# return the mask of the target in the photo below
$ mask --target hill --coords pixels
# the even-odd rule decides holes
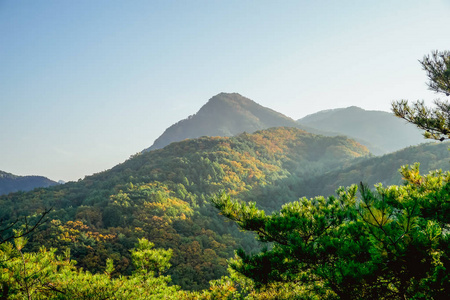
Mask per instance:
[[[380,157],[371,157],[367,148],[342,136],[329,137],[316,135],[294,128],[281,127],[258,131],[252,134],[245,133],[232,137],[205,137],[173,143],[162,149],[141,153],[110,170],[87,177],[83,180],[32,191],[8,194],[0,197],[0,219],[7,223],[22,216],[38,214],[46,208],[53,207],[47,224],[30,238],[29,250],[35,250],[42,246],[71,249],[71,255],[83,269],[103,273],[107,257],[113,259],[116,273],[126,275],[133,271],[130,261],[130,252],[139,238],[147,238],[159,248],[173,248],[172,268],[168,271],[174,283],[185,289],[197,290],[208,287],[208,281],[226,274],[227,258],[232,257],[235,249],[242,246],[246,251],[257,250],[260,246],[251,235],[244,235],[234,224],[225,222],[208,201],[211,195],[224,190],[234,198],[246,201],[255,201],[260,208],[271,211],[302,196],[329,195],[340,185],[348,185],[362,181],[370,184],[381,182],[388,184],[401,182],[397,170],[404,163],[422,162],[422,172],[437,168],[449,168],[447,144],[425,144]]]
[[[264,107],[253,101],[236,93],[220,93],[212,98],[195,114],[167,128],[163,134],[157,138],[152,146],[144,151],[159,149],[173,142],[181,141],[190,138],[195,138],[203,136],[233,136],[245,132],[252,133],[256,131],[273,127],[279,127],[283,126],[300,128],[313,133],[317,133],[318,131],[311,130],[298,124],[292,119],[282,114],[268,108]]]
[[[368,111],[355,106],[351,107],[321,111],[307,116],[297,121],[300,124],[325,131],[331,131],[348,136],[367,146],[371,152],[377,155],[393,152],[409,146],[418,144],[426,141],[417,127],[402,120],[387,112],[379,111]]]
[[[0,195],[11,193],[19,191],[29,191],[35,188],[43,187],[47,187],[58,184],[56,182],[51,180],[45,177],[41,176],[19,176],[8,173],[0,170]]]
[[[208,286],[208,281],[226,274],[227,260],[239,245],[248,250],[259,248],[252,236],[242,234],[233,224],[225,222],[208,201],[211,195],[223,190],[239,199],[245,200],[256,197],[260,206],[271,210],[279,207],[294,196],[287,183],[289,178],[305,178],[311,174],[318,175],[333,169],[351,165],[355,159],[369,155],[367,148],[344,137],[327,137],[315,135],[295,128],[273,128],[250,134],[245,133],[234,137],[206,137],[173,143],[162,149],[142,153],[107,171],[87,177],[83,180],[27,193],[18,193],[0,197],[0,219],[14,220],[18,217],[38,213],[49,206],[54,208],[50,216],[51,222],[28,243],[33,250],[43,246],[71,249],[71,254],[80,267],[95,272],[103,272],[106,258],[113,258],[117,273],[128,274],[132,270],[129,251],[140,238],[145,237],[160,247],[173,249],[172,269],[168,270],[174,282],[186,289],[200,289]],[[285,183],[282,189],[277,188],[281,182]]]
[[[300,180],[296,187],[296,194],[302,194],[308,197],[312,197],[318,195],[332,195],[338,186],[347,186],[361,182],[371,187],[378,183],[385,185],[401,185],[403,180],[398,170],[402,165],[412,165],[416,162],[420,162],[420,170],[422,174],[437,170],[450,171],[450,153],[448,150],[450,143],[438,143],[432,143],[422,144],[418,146],[413,146],[382,156],[369,158],[362,161],[356,162],[350,167],[345,167],[339,170],[334,170],[314,177],[308,178],[304,181]]]

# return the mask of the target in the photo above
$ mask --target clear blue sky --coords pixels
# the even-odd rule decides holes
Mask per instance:
[[[360,1],[122,1],[0,0],[0,170],[20,175],[43,175],[55,180],[75,180],[110,168],[150,145],[170,125],[194,113],[213,96],[221,92],[236,92],[295,119],[325,109],[356,105],[365,109],[389,111],[391,100],[406,98],[411,100],[424,99],[430,102],[438,96],[426,89],[426,78],[417,60],[435,49],[450,50],[450,0]]]

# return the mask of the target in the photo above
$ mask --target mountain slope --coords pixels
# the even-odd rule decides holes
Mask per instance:
[[[158,247],[173,249],[172,267],[169,271],[174,283],[193,290],[207,287],[209,280],[219,278],[226,273],[226,259],[232,256],[236,248],[242,247],[247,251],[258,249],[258,245],[252,236],[243,234],[234,224],[225,221],[209,203],[209,196],[224,190],[235,199],[256,202],[259,207],[271,211],[302,196],[331,195],[339,185],[347,186],[361,181],[371,184],[378,182],[389,184],[401,182],[397,169],[404,163],[422,162],[422,172],[439,167],[450,169],[448,144],[426,144],[409,148],[381,157],[369,157],[367,148],[342,136],[328,137],[311,134],[295,128],[272,128],[249,134],[245,133],[234,137],[205,137],[173,143],[163,149],[141,153],[107,171],[87,177],[83,180],[25,193],[17,193],[0,196],[0,220],[15,220],[20,216],[37,214],[45,208],[53,207],[49,223],[31,237],[29,244],[32,250],[44,246],[71,249],[72,258],[78,262],[78,266],[94,272],[104,272],[106,258],[113,258],[117,274],[128,274],[132,268],[130,264],[130,252],[139,238],[147,238]]]
[[[292,119],[280,113],[260,105],[255,102],[236,93],[221,93],[211,98],[195,115],[183,120],[182,120],[166,129],[164,133],[158,138],[157,138],[152,146],[144,151],[153,150],[162,148],[171,143],[190,138],[195,138],[203,136],[233,136],[237,134],[245,132],[252,133],[258,130],[282,126],[302,128],[308,131],[307,129],[297,123]]]
[[[45,177],[41,176],[20,176],[14,175],[0,170],[0,195],[6,194],[19,191],[29,191],[35,188],[42,187],[47,187],[58,184],[57,183]]]
[[[256,249],[258,245],[252,236],[244,235],[232,223],[225,223],[208,201],[212,194],[225,190],[235,198],[246,200],[252,195],[258,199],[258,204],[269,210],[278,208],[293,196],[289,189],[279,190],[268,190],[270,186],[277,187],[278,183],[294,176],[302,178],[312,174],[322,174],[327,170],[351,164],[354,159],[368,155],[367,148],[344,137],[327,137],[311,134],[295,128],[279,127],[231,137],[206,137],[173,143],[164,148],[139,154],[110,170],[87,177],[83,180],[29,193],[18,193],[0,197],[0,219],[13,220],[22,215],[30,215],[49,207],[55,208],[50,216],[52,225],[34,236],[30,244],[37,248],[43,245],[61,248],[69,247],[73,258],[78,262],[78,266],[95,272],[102,271],[107,257],[113,257],[117,272],[125,274],[130,271],[130,250],[139,238],[144,237],[155,243],[156,247],[172,248],[174,253],[169,273],[175,283],[187,289],[207,288],[208,281],[226,274],[226,261],[239,245],[247,250]]]
[[[334,170],[318,176],[314,176],[298,183],[296,186],[297,193],[310,197],[318,195],[332,195],[338,186],[347,186],[361,182],[371,187],[378,183],[385,185],[401,185],[403,181],[401,174],[398,171],[402,165],[412,165],[416,162],[420,162],[420,173],[423,174],[440,169],[444,171],[450,171],[450,153],[448,149],[450,143],[428,143],[417,146],[413,146],[379,157],[375,157],[369,158],[338,170]]]
[[[352,107],[322,111],[305,117],[297,121],[300,124],[326,131],[331,131],[339,133],[355,139],[366,146],[375,154],[386,154],[412,145],[416,145],[426,141],[419,130],[414,125],[409,124],[387,112],[379,111],[368,111],[358,107],[352,106]]]

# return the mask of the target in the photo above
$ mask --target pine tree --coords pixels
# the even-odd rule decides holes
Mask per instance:
[[[267,244],[267,248],[258,253],[249,254],[241,250],[237,251],[238,259],[231,262],[231,268],[254,281],[255,286],[264,289],[274,284],[281,287],[286,283],[293,283],[315,293],[318,298],[359,299],[446,299],[450,292],[450,174],[437,171],[421,177],[417,164],[411,167],[405,166],[401,168],[401,173],[406,180],[405,185],[383,187],[380,183],[374,191],[360,183],[359,198],[355,184],[347,189],[340,188],[336,191],[337,197],[318,197],[311,199],[303,198],[296,202],[286,204],[281,209],[269,215],[256,207],[256,203],[246,203],[233,200],[225,194],[214,197],[211,202],[224,216],[238,224],[241,229],[254,232],[259,240]],[[446,101],[436,100],[436,108],[428,108],[419,101],[410,106],[406,100],[392,103],[394,114],[425,130],[425,137],[441,140],[450,139],[450,104]],[[450,52],[434,52],[421,61],[429,79],[428,87],[439,93],[450,94]]]
[[[424,101],[417,101],[410,105],[407,100],[401,100],[392,103],[392,110],[395,115],[417,126],[425,131],[424,136],[428,138],[442,141],[446,139],[450,139],[450,105],[448,101],[437,99],[435,102],[436,107],[432,108],[425,106]],[[427,84],[430,90],[450,96],[450,51],[435,51],[430,55],[426,55],[421,62],[423,68],[426,72],[429,80]]]

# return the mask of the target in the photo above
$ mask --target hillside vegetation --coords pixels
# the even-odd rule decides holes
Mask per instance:
[[[381,181],[387,184],[401,182],[401,177],[397,171],[401,164],[422,161],[422,172],[448,165],[447,144],[425,144],[380,157],[372,157],[367,148],[354,141],[341,136],[328,137],[311,134],[295,128],[280,127],[232,137],[205,137],[174,143],[162,149],[139,154],[110,170],[87,177],[83,180],[43,189],[0,196],[0,218],[5,224],[25,216],[32,216],[27,220],[31,224],[45,208],[52,208],[48,221],[39,232],[33,234],[26,247],[26,251],[37,253],[41,247],[54,247],[61,255],[65,249],[70,249],[70,258],[77,262],[76,266],[93,273],[101,273],[107,270],[107,259],[114,265],[113,279],[119,275],[136,276],[138,270],[133,262],[131,249],[135,248],[139,239],[147,239],[159,249],[171,249],[170,268],[163,270],[170,276],[173,283],[185,290],[198,290],[208,288],[210,280],[217,279],[227,274],[227,259],[233,256],[235,249],[242,247],[247,252],[257,251],[261,247],[250,233],[243,234],[233,223],[226,222],[208,202],[211,196],[224,191],[237,200],[255,201],[259,207],[269,212],[277,210],[284,204],[302,197],[320,194],[332,194],[338,186],[363,181],[370,183]],[[72,276],[89,276],[81,274]]]
[[[48,226],[38,234],[34,235],[28,246],[32,250],[44,246],[71,249],[71,257],[78,262],[77,266],[95,272],[104,270],[107,257],[113,259],[117,273],[129,274],[133,269],[130,263],[130,252],[139,238],[146,238],[162,249],[173,248],[172,266],[168,272],[172,277],[173,282],[185,289],[198,289],[207,287],[208,281],[226,274],[226,259],[232,256],[239,244],[248,250],[258,247],[251,235],[243,235],[232,223],[224,223],[222,218],[211,206],[208,200],[210,196],[223,190],[239,199],[258,198],[261,206],[270,209],[276,209],[294,196],[287,185],[277,185],[295,175],[301,179],[309,174],[320,174],[329,170],[351,164],[355,158],[368,156],[369,152],[364,146],[343,137],[326,137],[314,135],[294,128],[274,128],[250,134],[244,134],[234,137],[207,137],[171,144],[163,149],[140,154],[108,171],[87,177],[83,180],[27,193],[18,193],[0,197],[0,219],[11,220],[21,216],[39,213],[45,208],[53,208]]]
[[[409,165],[411,166],[417,162],[420,163],[420,168],[422,175],[437,170],[450,171],[450,160],[449,143],[437,143],[432,143],[422,144],[418,146],[412,146],[396,152],[377,157],[370,158],[356,162],[352,166],[333,171],[310,178],[300,182],[296,186],[297,194],[302,194],[308,197],[313,197],[319,195],[331,195],[340,186],[348,186],[361,182],[371,187],[379,183],[386,185],[403,185],[404,179],[399,170],[399,166]]]

